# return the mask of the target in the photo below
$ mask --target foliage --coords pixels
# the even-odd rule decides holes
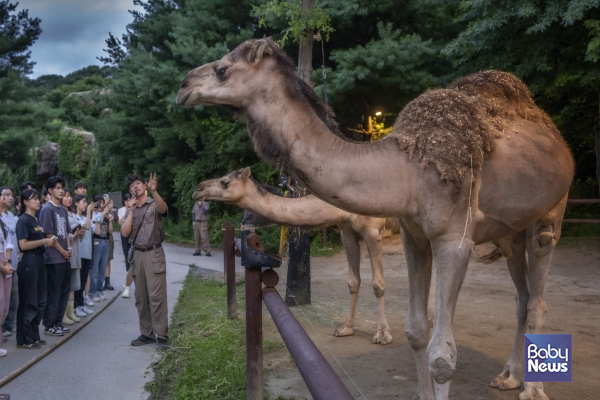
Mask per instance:
[[[59,148],[59,161],[58,166],[60,171],[64,174],[73,178],[73,181],[81,180],[86,175],[87,169],[87,164],[89,160],[89,155],[84,152],[84,141],[82,137],[70,131],[65,131],[63,130],[60,135],[58,140]]]
[[[0,3],[0,78],[5,78],[10,71],[16,71],[19,75],[30,74],[34,63],[29,61],[30,55],[29,47],[36,41],[42,31],[39,25],[41,21],[39,18],[30,18],[28,14],[28,10],[23,10],[16,13],[17,3],[13,4],[8,0],[2,0]]]
[[[432,40],[425,41],[419,36],[415,34],[402,35],[401,30],[394,30],[392,24],[380,22],[377,26],[379,38],[368,43],[364,46],[360,45],[350,49],[333,50],[330,58],[336,65],[335,70],[330,70],[329,75],[330,83],[329,88],[334,105],[347,104],[348,108],[344,108],[344,118],[352,119],[349,113],[355,114],[355,120],[361,115],[373,115],[376,111],[397,112],[407,103],[427,88],[435,85],[436,77],[426,67],[427,63],[436,53]],[[359,97],[361,102],[351,101]]]
[[[598,95],[600,88],[600,71],[597,66],[599,37],[600,3],[595,0],[554,0],[543,2],[523,2],[512,0],[503,2],[481,1],[477,2],[465,1],[461,3],[458,20],[469,25],[442,50],[453,62],[456,67],[455,75],[491,68],[512,72],[524,80],[536,95],[536,101],[551,115],[575,154],[578,178],[584,178],[594,175],[595,163],[593,129],[598,126]]]
[[[207,281],[200,277],[188,275],[173,312],[170,327],[170,347],[158,361],[153,364],[154,379],[145,386],[151,394],[151,399],[240,399],[246,397],[245,355],[245,336],[244,321],[240,319],[227,319],[226,285],[213,280]],[[238,285],[237,296],[239,309],[244,309],[244,293],[242,285]]]
[[[253,6],[252,14],[258,18],[258,24],[259,28],[267,28],[267,19],[278,18],[284,18],[287,22],[287,28],[282,31],[279,43],[283,48],[291,36],[294,42],[298,43],[300,39],[304,40],[305,32],[309,31],[318,32],[328,41],[334,30],[331,24],[328,9],[325,8],[315,7],[309,10],[302,10],[300,1],[271,0],[260,6]]]

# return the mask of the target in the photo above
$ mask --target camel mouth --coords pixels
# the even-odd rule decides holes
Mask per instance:
[[[203,199],[207,196],[201,192],[203,191],[195,190],[192,196],[192,199],[195,200],[205,200]]]
[[[192,92],[193,91],[185,91],[181,89],[178,94],[176,99],[176,103],[180,105],[182,105],[187,108],[192,107],[192,105],[188,103],[188,99],[189,99]]]

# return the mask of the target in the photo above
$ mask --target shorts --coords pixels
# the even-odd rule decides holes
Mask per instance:
[[[73,291],[77,291],[81,289],[81,280],[80,276],[81,271],[80,268],[72,268],[71,271],[71,285],[70,290]]]
[[[110,235],[109,238],[109,250],[108,259],[109,263],[113,258],[114,248],[114,240],[112,235]]]

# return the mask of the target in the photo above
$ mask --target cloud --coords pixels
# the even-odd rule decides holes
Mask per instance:
[[[105,41],[108,37],[109,32],[119,38],[125,33],[127,24],[133,21],[128,9],[142,10],[140,6],[134,8],[133,1],[113,0],[24,0],[19,5],[19,9],[29,9],[29,17],[37,17],[41,19],[42,34],[36,43],[31,47],[31,60],[35,62],[32,78],[47,74],[55,74],[64,75],[90,65],[102,65],[95,57],[106,55],[103,50],[106,46]]]

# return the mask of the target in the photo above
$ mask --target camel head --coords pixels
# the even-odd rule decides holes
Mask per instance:
[[[204,199],[202,200],[211,200],[235,204],[243,199],[243,198],[246,193],[246,184],[251,176],[251,169],[248,167],[230,173],[223,177],[211,180],[204,181],[199,183],[192,196],[194,200]]]
[[[294,76],[294,62],[280,50],[278,45],[269,38],[254,40],[249,40],[243,43],[219,60],[204,65],[190,71],[182,83],[177,98],[177,103],[189,108],[199,104],[222,104],[244,109],[251,104],[256,96],[269,96],[269,91],[273,86],[278,84],[278,77],[282,78],[286,75]]]

